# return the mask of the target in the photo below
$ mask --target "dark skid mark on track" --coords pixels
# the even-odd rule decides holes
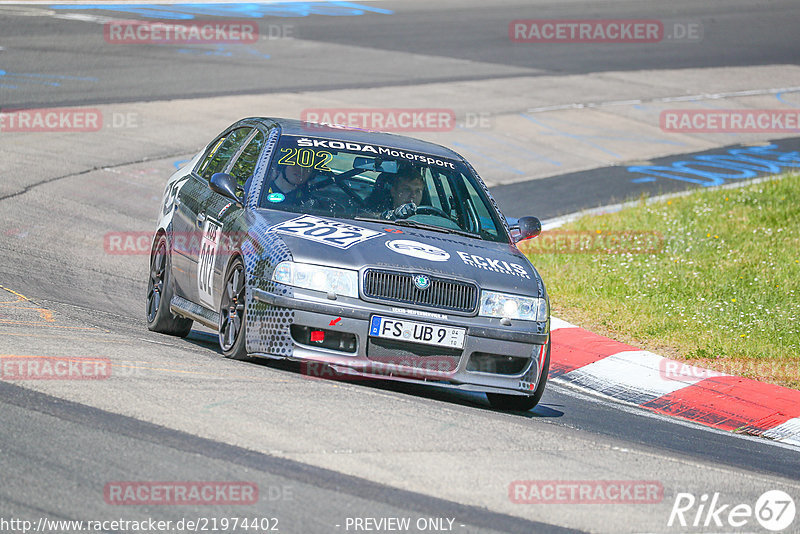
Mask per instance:
[[[143,163],[150,160],[167,159],[177,157],[186,153],[186,151],[179,153],[149,157],[142,159],[108,165],[97,166],[92,168],[66,175],[49,178],[26,186],[18,191],[10,193],[4,196],[0,196],[0,201],[6,200],[20,196],[39,186],[46,185],[60,180],[83,175],[96,171],[107,169],[112,169],[125,166]]]
[[[461,523],[498,531],[516,533],[582,533],[580,531],[510,516],[417,493],[394,488],[356,477],[286,459],[280,458],[215,441],[70,401],[54,397],[0,381],[0,398],[2,402],[116,435],[120,435],[166,447],[189,454],[195,454],[282,477],[315,487],[347,494],[362,499],[397,506],[423,514],[455,516]]]

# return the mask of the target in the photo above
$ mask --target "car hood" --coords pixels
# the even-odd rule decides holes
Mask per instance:
[[[436,276],[475,282],[482,288],[531,296],[544,296],[544,289],[540,276],[524,255],[514,245],[487,241],[424,229],[411,228],[374,222],[306,215],[258,208],[255,212],[258,227],[278,236],[289,249],[295,261],[357,270],[368,267]],[[342,229],[338,234],[318,226],[329,226],[331,221]]]

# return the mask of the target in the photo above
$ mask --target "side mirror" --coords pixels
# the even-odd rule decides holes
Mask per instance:
[[[231,175],[224,173],[216,173],[211,176],[209,184],[211,189],[215,192],[234,201],[239,207],[243,206],[241,198],[237,195],[238,186],[237,182]]]
[[[515,225],[511,227],[511,237],[515,243],[540,235],[542,228],[540,220],[536,217],[530,216],[519,218]]]

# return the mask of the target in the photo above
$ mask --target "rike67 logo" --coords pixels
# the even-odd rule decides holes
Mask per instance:
[[[723,503],[717,491],[713,495],[703,494],[698,498],[690,493],[678,493],[669,517],[667,526],[692,527],[700,529],[717,528],[741,528],[754,529],[756,521],[764,529],[774,532],[784,531],[793,524],[796,513],[795,503],[791,496],[780,490],[770,490],[761,495],[756,501],[754,507],[746,503]]]

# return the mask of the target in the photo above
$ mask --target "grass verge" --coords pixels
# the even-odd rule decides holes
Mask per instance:
[[[728,190],[704,190],[656,203],[639,202],[638,206],[610,214],[584,217],[559,229],[543,232],[540,237],[520,243],[520,247],[542,274],[550,295],[553,315],[596,332],[693,365],[800,389],[800,174],[789,174],[774,180]]]

